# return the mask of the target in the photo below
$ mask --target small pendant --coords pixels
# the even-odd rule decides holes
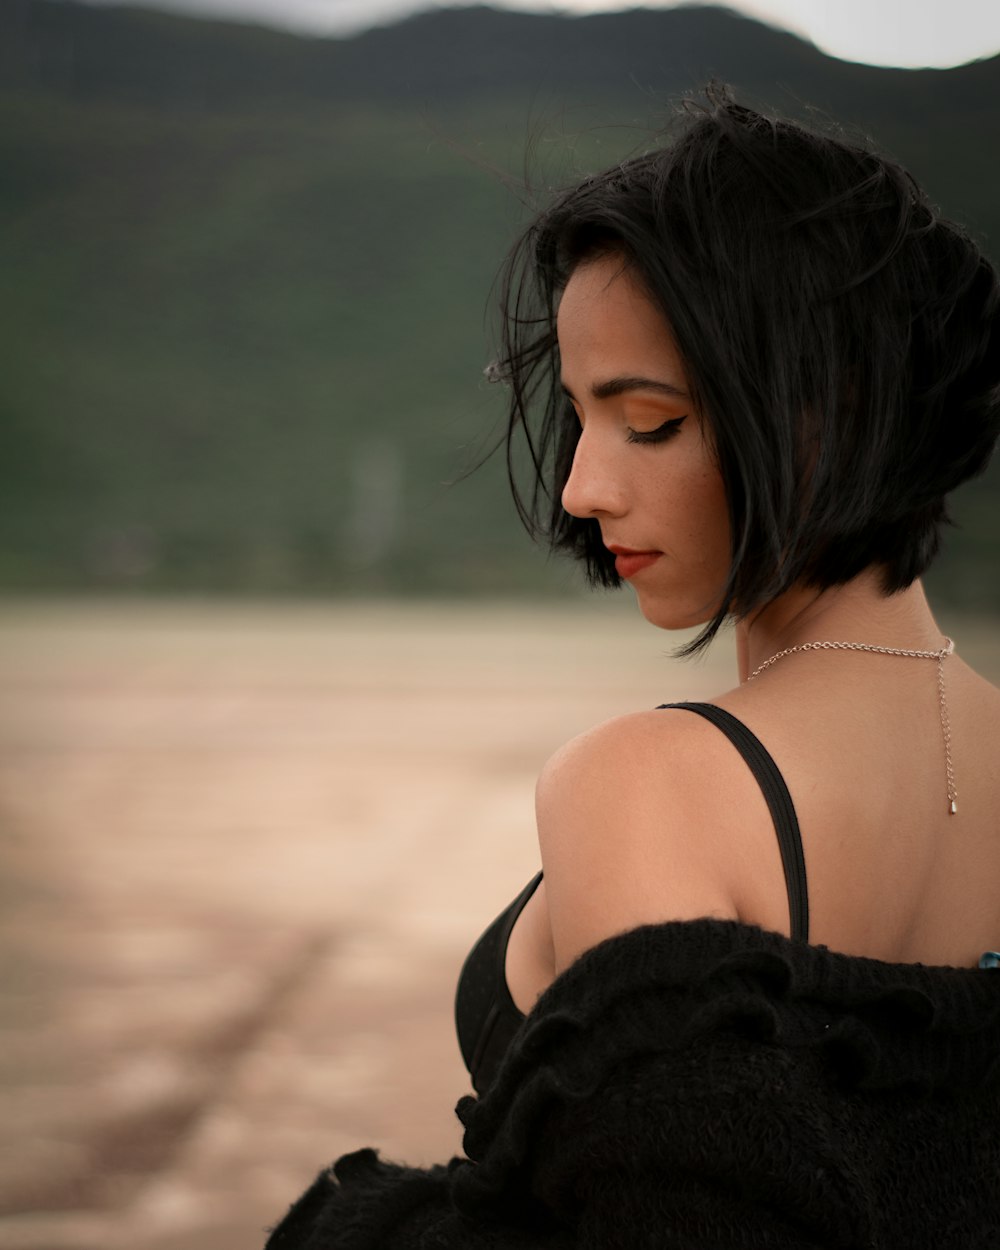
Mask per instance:
[[[950,802],[950,814],[957,814],[957,803],[955,799]]]

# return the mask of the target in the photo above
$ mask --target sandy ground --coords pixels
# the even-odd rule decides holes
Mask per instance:
[[[615,712],[712,692],[732,680],[725,649],[706,667],[666,659],[667,637],[644,624],[624,598],[590,607],[293,606],[6,603],[0,610],[0,1249],[251,1250],[318,1168],[345,1150],[376,1143],[386,1156],[417,1163],[444,1160],[461,1149],[454,1104],[469,1088],[453,1034],[452,1003],[456,976],[470,943],[537,868],[532,815],[533,778],[548,754],[567,738]]]
[[[532,815],[533,780],[544,759],[566,738],[617,712],[718,692],[735,678],[729,645],[721,642],[707,664],[679,664],[666,657],[667,637],[643,623],[625,596],[589,606],[295,606],[8,603],[0,612],[0,1250],[252,1250],[317,1169],[345,1150],[375,1143],[388,1158],[437,1162],[461,1150],[454,1103],[469,1087],[453,1035],[452,1004],[456,976],[470,943],[537,868]],[[965,624],[963,654],[998,674],[995,630]]]

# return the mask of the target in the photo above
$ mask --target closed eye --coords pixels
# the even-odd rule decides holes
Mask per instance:
[[[629,428],[627,438],[627,442],[639,444],[655,444],[663,442],[676,435],[685,420],[686,415],[666,421],[660,426],[650,431],[637,431]]]

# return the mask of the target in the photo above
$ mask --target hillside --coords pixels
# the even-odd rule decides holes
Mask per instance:
[[[486,444],[501,411],[480,375],[491,349],[484,319],[494,270],[527,213],[516,185],[528,148],[534,183],[542,187],[612,161],[649,138],[676,95],[715,75],[734,83],[744,97],[792,111],[819,108],[864,129],[906,161],[949,211],[990,241],[1000,239],[1000,173],[985,155],[1000,149],[1000,58],[948,71],[887,70],[839,63],[792,36],[718,9],[645,10],[584,18],[545,17],[480,8],[438,11],[342,40],[306,39],[253,27],[49,0],[12,0],[0,9],[0,266],[5,277],[0,384],[0,586],[294,591],[505,590],[566,584],[525,541],[514,521],[498,459],[470,479],[447,486]],[[984,482],[960,506],[963,523],[940,577],[967,604],[997,597],[997,492]]]

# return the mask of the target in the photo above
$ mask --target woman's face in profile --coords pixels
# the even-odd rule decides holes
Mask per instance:
[[[563,385],[580,421],[581,432],[572,467],[562,495],[563,507],[575,517],[597,519],[605,545],[615,553],[617,571],[633,585],[645,618],[666,629],[679,629],[702,624],[715,613],[730,564],[730,534],[725,492],[703,421],[690,400],[683,363],[668,324],[616,254],[582,262],[572,273],[560,301],[557,323]]]

